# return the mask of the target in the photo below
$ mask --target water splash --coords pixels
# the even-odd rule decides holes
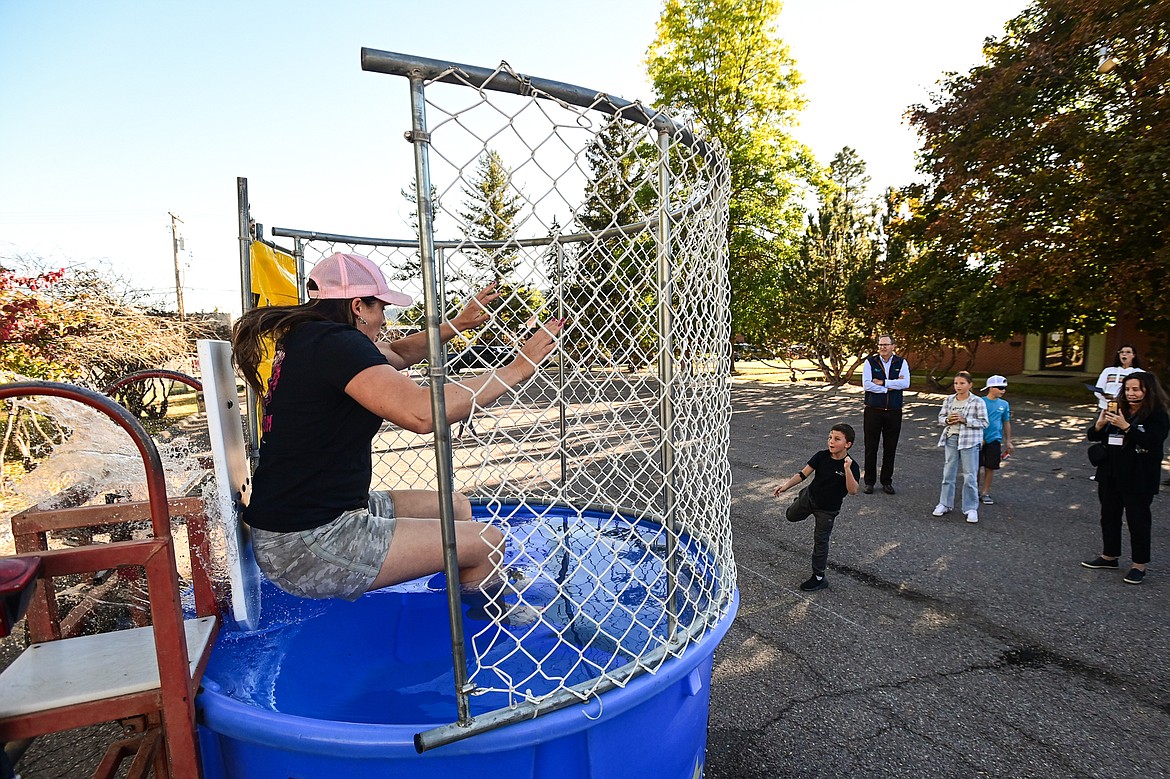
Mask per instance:
[[[45,456],[35,461],[28,471],[20,461],[5,461],[3,484],[0,493],[0,511],[6,517],[32,507],[47,510],[84,505],[148,500],[144,462],[131,437],[103,412],[75,401],[51,396],[31,396],[13,401],[11,413],[19,412],[36,421],[48,440]],[[214,486],[209,478],[210,466],[205,422],[194,416],[183,421],[180,432],[165,432],[154,437],[163,466],[168,497],[201,496],[209,507],[214,507]],[[189,577],[190,566],[185,525],[177,522],[173,528],[180,573],[184,578]],[[210,571],[222,570],[222,532],[216,535],[216,521],[212,516],[209,529],[213,559],[207,562]],[[9,522],[0,522],[0,555],[15,551]],[[131,534],[146,533],[148,522],[128,526]],[[50,545],[70,542],[68,533]]]

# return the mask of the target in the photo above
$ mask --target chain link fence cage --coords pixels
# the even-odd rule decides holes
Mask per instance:
[[[588,699],[686,652],[689,645],[729,613],[736,580],[729,519],[730,473],[727,455],[730,408],[729,287],[726,263],[729,175],[725,156],[663,111],[569,86],[520,76],[505,63],[493,70],[449,66],[411,57],[363,49],[363,69],[409,78],[413,108],[403,152],[413,151],[417,177],[403,192],[421,226],[414,236],[380,239],[274,227],[273,236],[292,240],[302,291],[305,274],[321,259],[337,251],[367,255],[420,304],[388,313],[388,339],[450,318],[477,290],[494,281],[502,293],[485,328],[461,334],[411,373],[421,382],[453,381],[508,361],[533,328],[550,319],[566,320],[559,348],[528,382],[452,427],[438,424],[433,438],[386,426],[374,441],[374,489],[439,489],[445,480],[472,499],[478,517],[505,531],[509,594],[488,622],[467,621],[465,675],[456,667],[460,724],[467,726],[466,696],[482,697],[497,722]],[[249,224],[244,196],[240,229]]]

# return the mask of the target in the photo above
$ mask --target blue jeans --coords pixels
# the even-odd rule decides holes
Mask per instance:
[[[975,446],[961,450],[957,448],[958,436],[951,436],[946,439],[944,447],[943,479],[940,494],[939,503],[950,508],[954,507],[957,473],[961,464],[963,478],[962,499],[962,512],[977,511],[979,504],[978,488],[976,479],[980,446]]]

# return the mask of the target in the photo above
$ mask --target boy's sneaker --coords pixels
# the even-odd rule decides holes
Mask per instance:
[[[1090,560],[1084,561],[1080,564],[1084,567],[1092,569],[1115,569],[1119,568],[1119,564],[1118,559],[1107,559],[1100,556]]]
[[[978,523],[979,519],[977,511],[973,510],[966,512],[966,522],[971,523]]]
[[[1133,568],[1132,567],[1123,579],[1124,583],[1136,585],[1141,584],[1145,575],[1145,571],[1141,569]]]
[[[940,517],[950,512],[951,508],[944,505],[940,503],[936,506],[932,512],[932,515],[936,517]]]
[[[985,505],[994,505],[994,501],[989,494],[985,494],[980,497],[981,503]]]
[[[807,580],[799,585],[800,590],[808,592],[820,590],[827,587],[827,580],[822,576],[813,575]]]

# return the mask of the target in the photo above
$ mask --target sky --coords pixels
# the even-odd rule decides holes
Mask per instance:
[[[409,145],[401,138],[410,118],[406,79],[361,71],[360,49],[366,47],[491,68],[506,60],[516,71],[648,103],[654,98],[643,65],[662,6],[661,0],[516,0],[419,3],[402,0],[225,0],[132,2],[121,0],[0,0],[0,266],[15,258],[38,258],[51,267],[106,267],[166,309],[176,305],[171,213],[180,218],[180,274],[186,311],[240,311],[236,177],[247,177],[253,219],[266,225],[363,236],[409,237],[400,190],[411,174]],[[1022,0],[786,0],[778,27],[804,79],[805,108],[793,133],[826,165],[845,144],[854,148],[867,163],[873,191],[913,181],[917,138],[901,117],[911,104],[926,102],[944,72],[964,72],[981,62],[981,45],[1028,5]]]

